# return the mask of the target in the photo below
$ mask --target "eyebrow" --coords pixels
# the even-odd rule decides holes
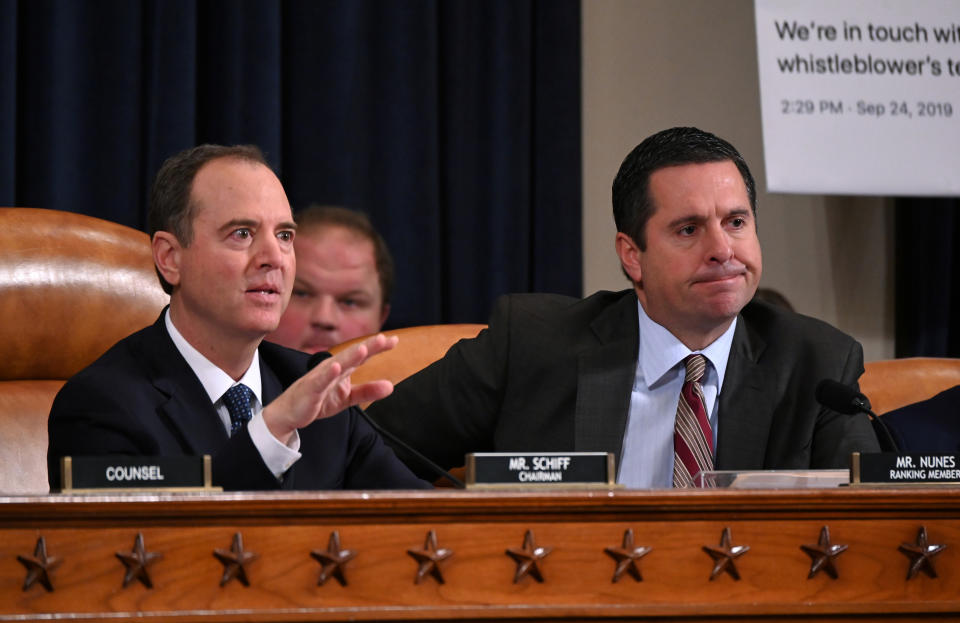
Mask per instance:
[[[753,212],[748,208],[735,208],[728,213],[728,216],[736,216],[749,215]]]
[[[668,229],[672,229],[684,224],[691,223],[701,223],[707,220],[707,217],[695,214],[688,215],[685,215],[672,220],[667,225]]]
[[[692,213],[691,215],[682,216],[670,221],[667,225],[668,228],[672,229],[688,223],[701,223],[707,220],[710,217],[706,217]],[[724,219],[737,216],[750,216],[752,211],[748,208],[734,208],[723,216]]]
[[[363,295],[366,296],[373,296],[372,292],[362,289],[355,289],[345,292],[341,293],[337,295],[338,297]]]
[[[257,221],[250,219],[232,219],[222,225],[219,229],[225,232],[234,228],[243,227],[254,227],[258,224]]]
[[[256,227],[260,225],[259,221],[252,219],[232,219],[220,227],[220,231],[225,232],[235,228],[246,227]],[[286,221],[278,224],[278,229],[283,230],[297,230],[297,224],[292,221]]]

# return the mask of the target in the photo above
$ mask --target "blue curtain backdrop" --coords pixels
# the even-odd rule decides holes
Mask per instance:
[[[960,198],[903,198],[897,200],[895,218],[895,265],[896,311],[895,316],[896,356],[960,357],[960,251]]]
[[[214,1],[0,0],[0,204],[77,211],[144,229],[148,186],[162,160],[179,150],[202,142],[259,144],[280,175],[295,210],[313,202],[342,204],[365,210],[385,236],[396,258],[398,280],[390,326],[439,322],[484,321],[494,298],[505,291],[547,291],[581,294],[580,19],[578,0]]]

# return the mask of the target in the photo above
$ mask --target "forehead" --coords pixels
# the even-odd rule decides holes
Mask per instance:
[[[323,224],[303,227],[298,230],[295,246],[298,255],[308,256],[320,264],[326,266],[355,267],[375,265],[375,254],[373,242],[362,234],[344,226],[333,224]]]
[[[738,168],[731,160],[714,162],[689,164],[661,168],[651,173],[649,185],[650,200],[654,208],[654,216],[662,212],[715,207],[741,208],[749,207],[749,199],[746,187]]]
[[[309,227],[305,230],[298,230],[294,243],[298,265],[297,277],[301,281],[323,290],[362,289],[379,289],[379,282],[375,259],[373,243],[363,235],[344,227],[336,225],[324,225],[320,227]]]
[[[292,216],[288,200],[280,181],[270,169],[261,163],[237,158],[218,158],[207,163],[197,172],[191,190],[191,202],[195,208],[194,220],[206,220],[243,219],[259,221],[292,221]]]

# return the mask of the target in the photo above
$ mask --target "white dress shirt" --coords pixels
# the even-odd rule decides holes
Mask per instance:
[[[726,332],[701,351],[691,351],[666,329],[649,318],[638,300],[639,332],[639,352],[617,482],[631,488],[672,488],[674,455],[674,430],[677,407],[685,375],[684,358],[693,353],[700,353],[707,359],[707,365],[701,384],[713,434],[714,449],[717,442],[718,400],[737,322],[736,317]]]
[[[295,431],[288,444],[284,444],[271,434],[263,418],[262,386],[258,352],[256,351],[246,372],[239,381],[234,381],[228,374],[211,362],[191,345],[174,326],[168,308],[165,314],[165,324],[168,332],[176,347],[200,381],[214,406],[229,437],[231,424],[229,412],[223,400],[224,393],[233,386],[241,383],[249,387],[253,394],[251,409],[253,416],[247,425],[250,436],[265,464],[278,479],[301,457],[299,434]]]

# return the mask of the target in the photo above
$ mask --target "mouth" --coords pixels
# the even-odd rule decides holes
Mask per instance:
[[[742,271],[735,272],[728,272],[702,276],[694,281],[694,285],[717,286],[724,286],[734,283],[741,278],[746,278],[746,273]]]
[[[248,295],[251,295],[259,299],[271,301],[279,298],[281,294],[280,290],[270,285],[258,285],[248,289],[244,292]]]

